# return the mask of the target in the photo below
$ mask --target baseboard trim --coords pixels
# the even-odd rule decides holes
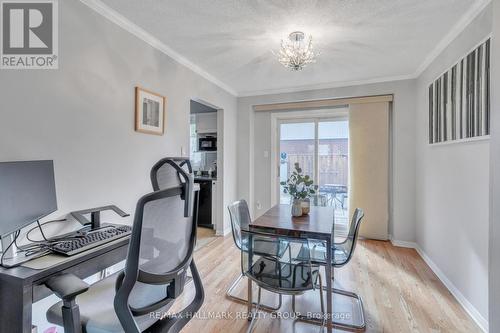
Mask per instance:
[[[459,290],[450,280],[439,268],[432,260],[421,248],[418,244],[414,242],[402,241],[396,240],[391,237],[390,241],[395,247],[414,248],[420,256],[424,261],[431,269],[464,309],[474,321],[480,328],[483,332],[488,333],[489,329],[489,325],[488,322],[479,312],[467,299]]]
[[[438,277],[450,292],[457,300],[464,309],[472,318],[481,329],[483,332],[488,333],[489,329],[489,323],[479,312],[467,299],[439,268],[425,252],[417,244],[416,250],[417,252],[431,269]]]
[[[416,249],[418,246],[415,242],[403,241],[392,239],[392,237],[391,236],[390,240],[393,246],[407,248],[411,248]]]
[[[216,236],[225,236],[231,233],[231,228],[227,228],[221,232],[217,230],[216,232]]]

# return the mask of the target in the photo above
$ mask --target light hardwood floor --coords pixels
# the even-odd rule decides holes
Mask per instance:
[[[201,227],[197,227],[197,241],[196,250],[206,246],[210,243],[219,238],[215,235],[215,231],[211,229]]]
[[[373,241],[359,241],[354,258],[348,266],[335,271],[335,286],[353,291],[361,295],[364,301],[367,326],[366,332],[463,332],[472,333],[481,331],[431,270],[413,249],[399,248],[392,246],[389,242]],[[234,247],[232,237],[228,236],[212,242],[195,253],[195,259],[203,280],[205,289],[205,302],[199,313],[200,318],[195,318],[184,328],[183,332],[245,332],[249,323],[244,317],[246,307],[225,297],[226,289],[240,272],[240,256],[238,250]],[[279,319],[263,313],[257,324],[254,332],[295,332],[299,333],[320,332],[320,327],[304,323],[295,323],[291,318]],[[311,292],[297,299],[298,310],[302,312],[319,310],[318,292]],[[285,297],[281,313],[286,317],[291,310],[289,297]],[[187,302],[192,288],[188,287],[181,302]],[[240,290],[243,296],[246,286],[246,281],[242,281]],[[273,296],[267,295],[266,302],[273,302]],[[333,310],[345,309],[345,304]]]

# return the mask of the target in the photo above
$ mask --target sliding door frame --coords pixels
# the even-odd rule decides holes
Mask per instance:
[[[281,124],[286,123],[315,123],[315,128],[314,167],[314,173],[313,178],[317,183],[319,175],[319,141],[318,130],[319,122],[336,121],[344,121],[348,120],[348,106],[344,105],[336,108],[324,110],[314,110],[292,111],[271,113],[271,182],[270,186],[271,196],[271,207],[279,203],[280,193],[279,179],[280,175],[280,144],[281,132],[280,134]]]

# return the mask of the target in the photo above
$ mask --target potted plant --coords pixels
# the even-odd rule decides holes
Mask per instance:
[[[290,194],[292,201],[292,216],[300,216],[303,214],[308,214],[310,209],[310,197],[315,194],[318,187],[314,182],[309,175],[304,175],[300,167],[299,163],[294,163],[294,169],[287,181],[280,182],[280,185],[284,186],[283,190],[285,194]]]

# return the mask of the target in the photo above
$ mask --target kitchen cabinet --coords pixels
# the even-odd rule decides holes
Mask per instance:
[[[212,183],[212,211],[211,209],[212,223],[214,229],[215,229],[217,225],[217,214],[218,208],[217,210],[218,204],[217,185],[217,181],[213,180]]]
[[[197,225],[201,227],[205,227],[215,229],[215,225],[217,220],[217,182],[215,179],[211,179],[203,177],[199,178],[195,178],[195,182],[199,184],[200,187],[199,194]]]
[[[211,113],[200,113],[196,114],[196,133],[198,134],[217,133],[217,114],[218,113],[215,112]]]

